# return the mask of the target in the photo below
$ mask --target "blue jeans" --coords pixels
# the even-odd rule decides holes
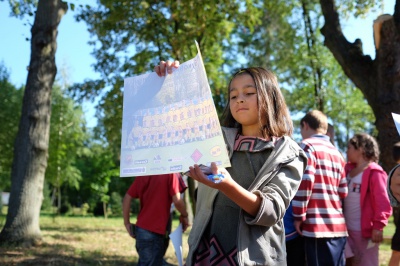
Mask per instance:
[[[344,250],[347,239],[347,237],[323,238],[318,238],[304,237],[305,249],[307,264],[309,266],[344,266],[346,261],[345,260]]]
[[[159,234],[154,233],[136,226],[136,249],[139,255],[139,260],[137,266],[159,266],[163,264],[163,258],[165,249],[164,236]]]

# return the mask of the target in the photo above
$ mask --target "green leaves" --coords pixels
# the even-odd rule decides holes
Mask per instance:
[[[326,113],[336,130],[336,140],[343,151],[347,144],[348,136],[359,131],[371,131],[374,126],[370,121],[374,121],[372,111],[361,93],[349,80],[331,53],[324,45],[324,39],[320,32],[322,24],[322,16],[319,1],[302,0],[304,1],[264,1],[262,26],[256,27],[253,35],[239,27],[236,33],[239,39],[239,51],[247,60],[246,65],[260,65],[271,69],[277,74],[289,108],[295,123],[307,112],[312,109],[318,109]],[[341,1],[340,3],[350,5],[348,1]]]
[[[52,96],[52,110],[50,134],[49,154],[48,165],[46,172],[46,180],[53,186],[59,188],[64,184],[79,190],[79,185],[82,178],[81,172],[76,165],[79,156],[85,152],[85,143],[88,139],[88,135],[85,131],[85,122],[82,108],[70,98],[66,94],[59,86],[54,86]]]
[[[9,74],[5,66],[0,63],[0,122],[1,120],[0,127],[0,191],[9,191],[11,183],[11,169],[14,151],[14,144],[17,133],[22,106],[22,103],[24,88],[17,88],[9,82]]]
[[[232,49],[232,35],[237,25],[241,25],[251,32],[261,21],[261,1],[218,1],[214,0],[198,1],[125,1],[103,0],[100,5],[89,8],[80,7],[77,20],[83,20],[88,24],[88,28],[93,37],[93,54],[97,59],[94,69],[101,74],[101,80],[87,82],[72,87],[77,95],[88,97],[102,96],[98,108],[99,128],[100,132],[112,145],[116,158],[119,153],[120,133],[122,117],[122,90],[124,78],[148,71],[152,71],[154,66],[162,60],[176,59],[182,62],[193,58],[197,52],[194,41],[199,43],[207,72],[218,110],[222,111],[227,76],[225,72],[230,70],[230,62],[225,57]]]
[[[85,21],[92,35],[93,55],[98,59],[94,69],[101,74],[101,80],[89,81],[74,87],[75,91],[82,96],[91,97],[102,95],[98,110],[98,116],[100,123],[99,132],[113,145],[116,158],[119,152],[122,104],[122,81],[126,77],[149,71],[161,60],[176,59],[184,62],[197,54],[193,41],[196,40],[200,46],[217,110],[221,112],[225,104],[225,96],[227,80],[232,72],[243,66],[255,65],[267,67],[277,74],[291,112],[295,117],[311,109],[319,109],[325,112],[336,126],[346,132],[354,132],[358,123],[346,124],[346,119],[333,117],[346,113],[358,116],[357,109],[343,109],[351,107],[337,96],[343,94],[350,88],[354,88],[324,44],[320,31],[323,21],[319,0],[293,1],[271,1],[253,0],[239,1],[229,0],[217,1],[213,0],[197,1],[144,1],[140,0],[126,1],[102,0],[99,6],[91,7],[81,7],[76,18]],[[336,2],[343,15],[362,15],[382,1],[353,1],[343,0]],[[351,100],[360,104],[360,110],[370,110],[362,96],[358,94],[351,94],[360,96]],[[347,112],[336,112],[337,105]],[[372,113],[368,112],[366,116],[370,118]]]

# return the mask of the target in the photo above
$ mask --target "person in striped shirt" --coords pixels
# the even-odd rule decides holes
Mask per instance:
[[[326,134],[328,126],[327,118],[325,114],[317,110],[312,110],[305,115],[300,121],[301,133],[303,139],[300,145],[305,152],[308,158],[307,166],[305,171],[299,188],[293,200],[293,215],[295,220],[294,224],[297,232],[304,237],[306,260],[309,266],[315,265],[334,266],[345,265],[345,261],[344,250],[348,233],[347,230],[342,208],[342,200],[347,196],[348,190],[345,172],[344,168],[345,162],[341,154],[330,141]]]

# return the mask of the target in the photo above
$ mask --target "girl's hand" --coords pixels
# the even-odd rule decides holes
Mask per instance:
[[[379,243],[383,241],[383,232],[384,231],[380,230],[373,229],[372,231],[372,235],[371,239],[373,243]]]
[[[154,73],[155,71],[157,75],[161,77],[166,75],[166,73],[171,74],[172,72],[172,68],[178,68],[180,64],[179,61],[175,60],[176,61],[161,61],[158,65],[154,67]]]
[[[189,167],[190,177],[205,185],[218,190],[226,195],[230,199],[234,202],[241,208],[250,215],[255,217],[259,211],[261,205],[262,199],[258,194],[251,192],[244,188],[234,181],[228,172],[225,168],[218,168],[216,164],[212,162],[211,167],[212,177],[219,174],[223,175],[223,178],[215,180],[216,179],[209,180],[206,174],[203,173],[201,169],[198,165],[194,165],[193,167]],[[198,198],[199,201],[203,199]]]
[[[218,168],[216,164],[215,163],[211,163],[211,167],[212,175],[216,175],[220,174],[224,176],[223,177],[220,181],[221,182],[215,182],[209,179],[208,178],[206,174],[204,174],[200,167],[197,164],[192,167],[189,167],[190,172],[189,176],[195,180],[208,186],[214,188],[218,189],[227,184],[232,180],[231,176],[225,168]]]

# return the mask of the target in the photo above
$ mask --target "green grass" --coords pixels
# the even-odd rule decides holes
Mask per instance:
[[[0,247],[0,265],[123,265],[137,265],[138,256],[135,247],[135,240],[130,237],[126,231],[124,226],[122,217],[114,217],[106,219],[102,217],[93,217],[55,216],[47,214],[43,214],[40,218],[41,231],[43,239],[40,245],[30,248]],[[171,243],[167,251],[166,260],[173,265],[178,265],[175,255],[173,247]],[[186,257],[188,249],[186,244],[187,242],[188,233],[184,233],[183,245],[184,255]],[[4,225],[5,219],[5,215],[0,215],[0,225]],[[173,222],[173,230],[177,227],[179,222],[176,218]],[[132,221],[135,221],[135,217],[132,217]]]
[[[381,243],[379,250],[379,255],[380,265],[384,266],[388,265],[392,251],[391,250],[391,239],[395,231],[395,225],[393,221],[393,216],[391,216],[389,220],[388,224],[384,229],[384,239],[383,243]]]
[[[393,219],[393,217],[392,215],[389,219],[388,225],[384,228],[384,236],[388,236],[392,237],[395,231],[395,227]]]

